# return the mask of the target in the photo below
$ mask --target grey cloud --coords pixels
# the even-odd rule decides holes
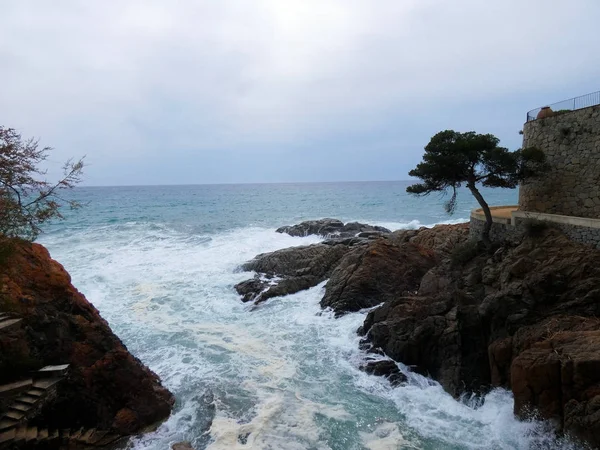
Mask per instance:
[[[179,1],[138,0],[101,2],[5,0],[0,18],[0,97],[2,124],[16,127],[56,148],[53,160],[88,153],[88,184],[132,184],[370,179],[405,178],[407,170],[420,158],[422,147],[439,128],[457,128],[496,133],[508,146],[519,146],[518,131],[528,108],[595,90],[600,64],[594,57],[600,42],[596,20],[600,15],[600,3],[595,0],[552,1],[408,0],[269,0]],[[323,166],[310,170],[310,163]]]

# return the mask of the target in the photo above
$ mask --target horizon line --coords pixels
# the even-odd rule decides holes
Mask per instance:
[[[303,184],[332,184],[365,183],[382,183],[405,182],[411,182],[414,180],[346,180],[344,181],[293,181],[271,182],[239,182],[217,183],[203,183],[163,184],[134,184],[112,185],[81,185],[75,186],[75,189],[80,188],[92,188],[115,187],[166,187],[189,186],[221,186],[244,185],[280,185]]]

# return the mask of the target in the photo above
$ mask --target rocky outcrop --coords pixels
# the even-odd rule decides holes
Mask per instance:
[[[321,302],[321,307],[330,307],[338,314],[375,306],[381,303],[390,301],[399,296],[416,292],[423,276],[435,263],[434,252],[410,242],[400,243],[384,238],[375,240],[348,253],[340,260],[325,287],[325,294]]]
[[[306,221],[296,225],[290,226],[284,226],[277,229],[277,233],[285,233],[290,235],[299,237],[311,235],[316,235],[326,237],[352,237],[356,236],[360,233],[366,233],[364,237],[377,233],[391,233],[387,228],[355,222],[344,223],[336,219],[325,218],[325,219]]]
[[[291,294],[315,286],[328,278],[336,265],[345,254],[357,246],[365,244],[367,240],[359,240],[355,242],[350,242],[346,240],[333,240],[326,243],[322,243],[306,246],[293,247],[259,255],[252,260],[242,265],[241,269],[245,271],[254,271],[258,274],[253,278],[237,284],[235,288],[245,302],[252,301],[257,304],[263,302],[270,298]]]
[[[280,293],[298,289],[305,276],[315,275],[307,285],[329,278],[321,306],[334,308],[336,315],[382,304],[368,313],[360,332],[364,337],[360,346],[377,355],[360,366],[365,372],[388,377],[393,384],[404,381],[396,363],[381,357],[389,357],[439,381],[446,390],[456,396],[466,393],[483,393],[496,385],[514,390],[515,413],[522,417],[532,414],[555,421],[562,430],[600,447],[600,289],[600,252],[571,241],[556,229],[546,229],[539,234],[499,244],[493,254],[469,240],[468,224],[438,226],[428,229],[396,231],[365,239],[356,237],[335,240],[340,250],[289,249],[260,257],[244,268],[258,271],[263,277],[246,283],[264,288],[277,277],[295,277],[294,289],[282,289]],[[314,255],[326,261],[322,268]],[[305,229],[319,231],[317,225]]]
[[[35,419],[46,426],[61,429],[91,428],[110,429],[121,434],[136,433],[168,417],[175,399],[161,384],[159,378],[130,353],[87,299],[73,287],[69,275],[61,265],[52,259],[45,248],[40,245],[13,241],[12,253],[0,266],[0,311],[9,311],[22,319],[21,327],[8,333],[0,333],[0,377],[6,382],[8,378],[17,379],[46,365],[70,364],[68,375],[58,386],[55,399],[47,404]]]
[[[447,256],[453,252],[456,247],[462,244],[469,239],[469,223],[460,223],[462,224],[450,225],[441,224],[431,228],[421,228],[412,236],[409,239],[411,243],[433,250],[439,256]]]
[[[533,345],[514,359],[511,369],[511,383],[515,398],[515,412],[521,416],[528,416],[532,411],[530,406],[535,405],[536,411],[541,413],[544,417],[563,424],[566,430],[597,445],[600,441],[600,330],[595,331],[571,331],[559,332],[548,338]]]
[[[419,294],[395,298],[368,314],[362,330],[373,349],[381,349],[386,355],[438,380],[448,392],[458,395],[464,392],[481,392],[494,385],[512,388],[515,398],[515,412],[521,416],[534,412],[541,417],[555,420],[563,430],[586,439],[596,445],[600,444],[600,385],[600,348],[598,338],[600,321],[596,318],[600,312],[600,252],[570,241],[556,230],[548,230],[538,238],[525,237],[516,245],[506,243],[491,256],[484,252],[474,257],[461,268],[454,267],[445,258],[422,278]]]
[[[408,241],[417,235],[417,231],[404,231],[384,234],[378,233],[360,237],[341,237],[331,238],[318,244],[288,248],[269,253],[261,254],[241,266],[241,270],[257,272],[255,277],[237,284],[235,288],[245,302],[261,303],[270,298],[291,294],[314,286],[328,279],[321,305],[334,309],[337,315],[377,305],[390,299],[400,293],[408,293],[416,291],[423,276],[436,262],[435,251]],[[328,223],[334,219],[324,219],[318,223]]]

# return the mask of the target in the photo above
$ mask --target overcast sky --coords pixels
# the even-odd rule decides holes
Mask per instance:
[[[521,146],[520,130],[529,109],[600,89],[600,0],[97,0],[3,0],[0,14],[0,122],[55,148],[50,159],[56,163],[71,156],[87,155],[86,185],[178,184],[248,182],[372,180],[408,179],[407,172],[419,161],[430,136],[443,129],[494,133],[511,150]]]

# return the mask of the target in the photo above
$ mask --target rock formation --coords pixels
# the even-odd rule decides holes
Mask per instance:
[[[390,233],[390,230],[379,226],[373,226],[356,222],[351,222],[346,224],[336,219],[325,218],[320,220],[306,221],[296,225],[281,227],[275,231],[279,233],[285,233],[290,235],[299,237],[311,235],[317,235],[325,237],[352,237],[356,236],[360,233]]]
[[[600,318],[600,252],[569,240],[557,230],[549,229],[536,236],[525,236],[517,243],[503,242],[492,255],[468,239],[468,224],[439,226],[429,229],[383,233],[370,239],[353,238],[347,243],[337,242],[338,249],[325,250],[326,244],[288,249],[261,256],[243,268],[264,274],[261,283],[279,283],[277,277],[301,279],[307,283],[296,283],[294,289],[276,289],[271,297],[310,287],[328,278],[321,306],[333,308],[339,314],[382,304],[368,314],[359,332],[364,336],[362,345],[373,353],[383,354],[439,381],[448,392],[456,396],[466,392],[484,393],[495,385],[512,389],[515,400],[515,413],[522,418],[533,414],[553,421],[565,432],[584,439],[593,445],[600,446]],[[394,383],[403,383],[395,364],[378,356],[361,367],[367,372],[388,377]],[[302,228],[314,231],[323,229],[313,225]],[[303,276],[313,276],[309,283]]]
[[[69,370],[63,381],[57,384],[56,395],[45,403],[35,417],[36,423],[59,429],[100,428],[124,435],[141,431],[167,418],[175,401],[171,393],[161,385],[159,378],[130,353],[87,299],[71,285],[70,276],[60,264],[52,259],[46,249],[40,245],[23,242],[11,242],[11,255],[4,258],[0,267],[0,311],[22,318],[19,326],[9,330],[0,331],[0,382],[4,383],[26,377],[33,371],[48,365],[69,364]]]

